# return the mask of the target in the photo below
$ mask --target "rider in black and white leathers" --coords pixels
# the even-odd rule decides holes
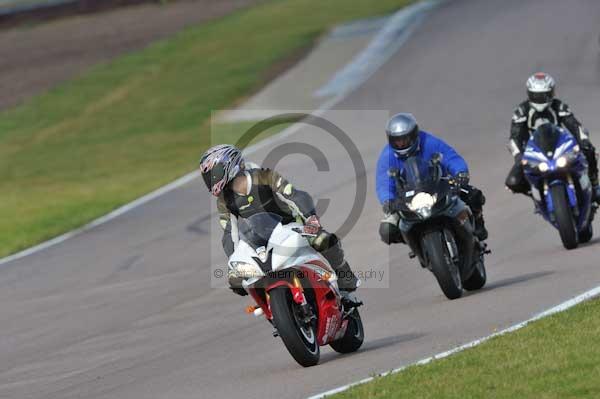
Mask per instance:
[[[532,132],[544,123],[550,123],[561,126],[569,130],[576,138],[588,162],[589,168],[588,174],[594,189],[594,199],[599,200],[597,159],[595,149],[590,140],[587,132],[573,114],[569,106],[559,99],[554,97],[554,80],[548,75],[544,73],[536,73],[529,78],[527,84],[529,99],[518,105],[513,113],[510,132],[509,149],[515,159],[515,163],[506,180],[506,186],[516,193],[526,193],[530,192],[530,187],[524,176],[521,161],[522,154]],[[540,101],[536,100],[536,96],[541,96]],[[541,91],[547,87],[547,91]]]

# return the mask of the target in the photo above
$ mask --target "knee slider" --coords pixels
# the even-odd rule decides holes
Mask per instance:
[[[322,254],[334,268],[340,265],[344,262],[344,252],[342,247],[341,242],[336,235],[323,230],[319,234],[312,243],[312,247],[318,252]]]
[[[581,147],[582,151],[587,152],[591,152],[595,150],[590,140],[586,139],[581,141]]]
[[[383,222],[380,224],[379,231],[382,241],[389,245],[393,243],[399,243],[403,242],[403,240],[401,232],[397,225],[391,223]]]
[[[324,251],[336,245],[339,241],[335,235],[335,234],[330,233],[325,230],[321,230],[317,236],[316,236],[312,242],[312,247],[319,252]]]
[[[486,199],[482,191],[476,188],[472,187],[472,190],[470,194],[470,199],[474,205],[480,208],[485,204],[486,200]]]

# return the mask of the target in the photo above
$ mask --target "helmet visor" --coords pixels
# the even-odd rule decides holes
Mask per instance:
[[[552,93],[551,91],[541,92],[530,92],[532,91],[528,92],[528,97],[530,102],[536,104],[546,104],[552,101]]]
[[[408,133],[396,136],[388,133],[388,137],[389,143],[392,148],[397,151],[406,151],[414,147],[418,140],[419,130],[417,126],[413,126],[415,127]]]
[[[218,196],[221,192],[225,185],[226,177],[224,168],[222,164],[216,164],[213,168],[201,174],[206,185],[209,190],[213,195]]]
[[[410,148],[414,142],[414,137],[411,135],[403,135],[405,136],[395,137],[390,137],[389,142],[392,147],[397,150],[404,150]]]

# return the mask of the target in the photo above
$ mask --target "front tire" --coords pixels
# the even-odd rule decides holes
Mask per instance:
[[[308,325],[304,325],[298,320],[297,313],[299,305],[293,299],[290,290],[286,287],[277,287],[269,292],[270,298],[270,303],[274,324],[284,344],[291,355],[298,363],[304,367],[309,367],[315,365],[319,362],[320,354],[320,350],[317,339],[315,322]]]
[[[554,213],[559,234],[564,247],[567,249],[575,249],[578,245],[578,240],[575,222],[564,186],[560,185],[555,185],[550,188],[552,201],[554,206]]]
[[[343,337],[330,343],[331,348],[340,353],[349,353],[357,351],[361,346],[364,340],[364,331],[362,321],[358,309],[355,308],[352,313],[348,317],[348,325]]]
[[[457,265],[454,263],[449,254],[444,237],[441,231],[435,231],[424,236],[422,240],[423,244],[423,248],[432,271],[436,278],[440,287],[447,298],[451,300],[461,298],[463,290],[461,279],[460,271]]]

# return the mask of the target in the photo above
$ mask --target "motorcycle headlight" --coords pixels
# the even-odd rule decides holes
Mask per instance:
[[[541,172],[545,172],[549,170],[549,166],[546,162],[542,162],[538,164],[538,168],[540,171]]]
[[[568,162],[567,158],[564,156],[560,156],[556,161],[556,163],[557,167],[562,168],[566,166]]]
[[[431,215],[431,209],[437,200],[437,195],[432,195],[428,193],[422,192],[415,195],[412,199],[408,205],[408,207],[411,211],[415,212],[421,216],[421,217],[426,218]]]
[[[424,207],[423,208],[419,208],[416,212],[424,219],[426,219],[430,217],[432,212],[431,209],[431,207]]]
[[[260,268],[256,265],[250,263],[238,261],[231,261],[229,264],[229,278],[238,278],[247,279],[264,276],[264,274]]]

